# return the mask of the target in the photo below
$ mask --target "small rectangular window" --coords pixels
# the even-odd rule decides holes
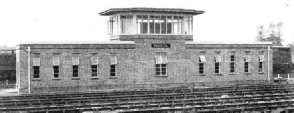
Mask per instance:
[[[247,56],[244,56],[244,71],[245,73],[249,73],[249,63],[251,60],[250,56],[249,55],[245,55]]]
[[[53,66],[54,76],[54,78],[59,78],[59,66]]]
[[[78,77],[79,72],[79,68],[78,67],[80,66],[76,65],[73,65],[72,67],[73,73],[73,77]]]
[[[40,53],[34,53],[32,57],[34,58],[32,59],[33,61],[32,60],[33,64],[33,78],[40,78]]]
[[[231,55],[230,61],[233,62],[235,61],[235,55]]]
[[[204,74],[204,63],[201,63],[200,61],[199,66],[199,74]]]
[[[166,75],[166,72],[167,68],[166,70],[167,66],[166,64],[155,64],[156,68],[156,75]]]
[[[220,69],[221,57],[220,55],[216,55],[215,58],[215,73],[218,74],[220,73]]]
[[[114,64],[112,65],[110,65],[110,76],[112,76],[112,77],[116,76],[116,65]]]
[[[235,71],[235,64],[236,63],[232,62],[230,64],[230,73],[234,73]]]
[[[33,66],[33,78],[40,78],[40,66]]]
[[[230,58],[230,73],[234,73],[235,71],[235,55],[231,55]]]
[[[116,76],[116,69],[117,61],[116,54],[110,54],[110,76],[112,77]]]
[[[259,67],[258,71],[260,72],[264,72],[263,67],[263,62],[259,62]]]
[[[161,71],[160,64],[155,64],[156,68],[156,75],[160,75],[161,73]]]
[[[220,73],[220,63],[219,62],[215,62],[215,73],[218,74]]]
[[[161,75],[166,75],[167,71],[167,62],[168,64],[167,56],[165,52],[157,52],[155,58],[155,71],[156,75],[160,76]]]
[[[259,55],[258,58],[258,62],[259,60],[258,65],[258,71],[259,73],[264,72],[264,68],[263,63],[264,65],[263,61],[264,63],[265,59],[264,55]]]
[[[249,62],[245,62],[244,65],[244,71],[245,73],[249,73]]]
[[[206,57],[204,55],[200,55],[199,58],[199,74],[204,74],[205,70],[204,72],[204,64],[206,61]]]
[[[92,76],[97,76],[98,72],[97,74],[98,70],[98,66],[96,65],[92,65],[91,68],[92,72]]]

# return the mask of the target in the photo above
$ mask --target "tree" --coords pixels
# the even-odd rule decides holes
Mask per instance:
[[[271,42],[274,44],[272,45],[278,46],[282,46],[282,41],[283,41],[281,37],[282,37],[281,29],[283,28],[283,22],[279,22],[278,24],[271,23],[269,28],[266,31],[263,25],[257,27],[258,34],[256,38],[256,41],[265,42]]]

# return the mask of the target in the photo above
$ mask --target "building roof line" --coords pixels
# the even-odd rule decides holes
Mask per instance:
[[[271,46],[274,48],[289,48],[290,49],[292,47],[288,46]]]
[[[88,42],[82,41],[78,41],[74,42],[68,41],[65,42],[61,41],[56,42],[54,41],[43,41],[39,42],[23,42],[18,45],[27,44],[136,44],[132,41],[98,41],[100,42],[92,41]]]
[[[161,13],[161,12],[164,13],[173,13],[188,14],[195,15],[202,14],[205,12],[201,10],[188,9],[176,8],[152,8],[138,7],[134,7],[132,8],[112,8],[105,11],[99,13],[100,15],[105,16],[112,15],[117,13],[126,12],[146,12]]]
[[[198,42],[192,41],[188,41],[190,42],[184,42],[187,44],[242,44],[246,45],[251,44],[261,44],[270,45],[273,43],[271,42],[200,42],[196,41]]]

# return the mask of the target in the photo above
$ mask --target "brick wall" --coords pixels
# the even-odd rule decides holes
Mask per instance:
[[[33,78],[32,57],[30,62],[31,92],[68,91],[77,91],[99,89],[109,89],[117,87],[130,86],[134,88],[140,84],[173,84],[180,83],[201,82],[206,83],[226,81],[259,80],[267,80],[268,72],[267,63],[269,59],[271,67],[272,55],[268,60],[267,51],[267,45],[257,44],[248,45],[236,44],[186,44],[185,40],[171,39],[146,39],[142,38],[134,40],[134,44],[84,44],[80,45],[76,44],[20,44],[17,52],[17,73],[19,89],[20,92],[24,93],[28,92],[28,66],[27,62],[28,56],[26,51],[27,47],[31,47],[31,56],[35,53],[40,53],[40,78],[36,79]],[[168,60],[167,67],[167,76],[155,76],[155,58],[156,52],[166,52]],[[80,62],[79,67],[79,78],[72,78],[72,53],[79,53]],[[52,63],[53,53],[60,53],[60,74],[58,79],[54,78]],[[98,69],[98,77],[91,77],[91,53],[98,53],[99,60]],[[110,77],[110,54],[115,54],[117,58],[117,77]],[[207,61],[205,64],[205,75],[201,75],[198,73],[199,65],[199,55],[203,53],[206,57]],[[229,73],[229,67],[230,55],[233,50],[236,57],[236,71],[233,75]],[[214,72],[214,58],[217,52],[221,57],[220,75],[216,75]],[[261,50],[263,55],[265,55],[264,69],[264,73],[257,73],[258,63],[257,56],[261,54]],[[244,63],[243,56],[246,55],[251,55],[250,69],[250,73],[246,74],[244,72]],[[167,48],[155,48],[150,45],[156,43],[167,43],[171,46]],[[249,51],[249,53],[245,53],[245,51]],[[270,76],[272,72],[270,69]]]
[[[193,67],[192,71],[193,75],[190,76],[189,80],[196,81],[208,82],[213,81],[225,81],[246,80],[267,80],[268,78],[268,57],[267,53],[268,53],[267,49],[264,47],[252,47],[248,48],[242,47],[244,45],[238,45],[241,47],[236,47],[228,48],[220,47],[212,49],[203,47],[195,48],[186,50],[187,58],[188,59],[192,62],[189,67]],[[199,56],[202,52],[206,52],[202,55],[205,55],[207,62],[203,65],[205,65],[205,73],[204,75],[200,75],[198,71],[199,69]],[[265,61],[263,65],[264,65],[264,72],[259,74],[258,69],[258,55],[264,55],[266,60]],[[218,53],[221,57],[220,70],[220,75],[215,73],[214,69],[215,57]],[[251,62],[249,62],[249,73],[245,73],[244,70],[244,57],[245,55],[249,55],[251,59]],[[230,64],[229,66],[230,60],[230,55],[235,55],[235,71],[234,73],[230,73]],[[258,52],[263,51],[265,52],[262,54]],[[248,51],[251,53],[244,53]],[[214,46],[212,45],[205,45],[208,46]],[[271,72],[273,70],[270,70],[270,74]],[[231,52],[233,51],[234,53]],[[271,58],[270,61],[271,63]]]

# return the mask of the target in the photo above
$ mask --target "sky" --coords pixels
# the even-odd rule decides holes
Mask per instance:
[[[0,0],[0,45],[15,46],[20,43],[26,42],[57,41],[83,41],[87,42],[92,41],[109,41],[109,37],[107,34],[107,21],[109,17],[105,16],[100,16],[98,13],[106,10],[110,8],[148,7],[161,8],[181,8],[201,10],[205,11],[204,14],[194,16],[194,23],[193,27],[194,41],[217,42],[254,42],[257,35],[257,26],[264,25],[268,28],[271,23],[276,23],[283,22],[284,26],[282,29],[284,44],[294,43],[294,0],[177,0],[108,0]]]

